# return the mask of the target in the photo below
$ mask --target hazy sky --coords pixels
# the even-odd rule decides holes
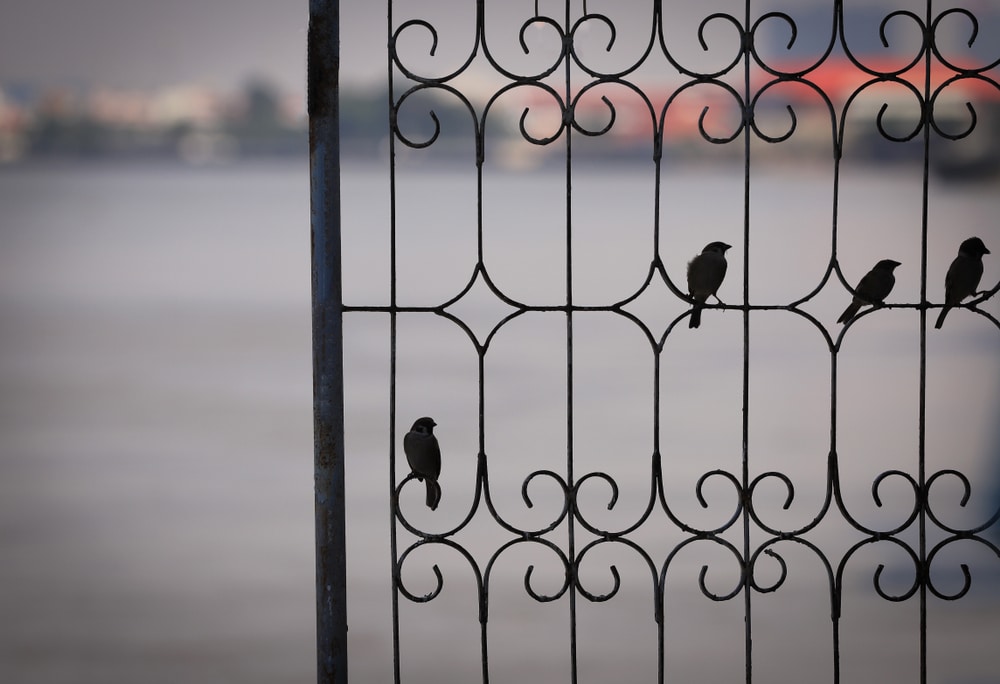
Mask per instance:
[[[308,0],[0,0],[0,82],[51,84],[105,83],[113,86],[143,88],[191,82],[223,87],[236,85],[251,76],[262,76],[288,88],[304,89]],[[343,32],[342,50],[355,51],[385,32],[385,4],[376,0],[346,0],[341,10],[342,20],[350,23],[352,30]],[[364,76],[375,77],[385,72],[384,62],[365,64],[368,60],[350,59],[343,64],[343,77],[347,82]]]
[[[120,87],[148,88],[181,83],[234,87],[251,76],[263,76],[285,87],[304,90],[308,0],[0,0],[0,83],[65,84],[73,85],[99,83]],[[385,78],[387,0],[341,0],[341,78],[346,84]],[[475,0],[394,0],[395,24],[417,15],[430,20],[439,28],[462,26],[461,40],[453,41],[441,35],[440,58],[447,61],[450,48],[463,55],[475,9]],[[590,0],[590,11],[610,12],[617,21],[643,20],[650,10],[650,0]],[[516,14],[518,26],[532,14],[535,0],[489,0],[486,15],[495,30],[498,18]],[[679,3],[670,10],[678,16],[707,11],[698,3]],[[562,0],[540,0],[541,12],[561,14]],[[430,48],[421,30],[409,32],[418,53]],[[743,7],[743,0],[710,0],[711,7]],[[505,36],[511,46],[516,47],[516,31]]]
[[[0,83],[59,84],[105,84],[118,87],[147,88],[184,83],[199,83],[219,87],[235,87],[252,76],[264,77],[287,89],[304,90],[308,0],[0,0]],[[341,78],[347,84],[385,78],[387,0],[341,0]],[[437,27],[460,26],[458,41],[442,35],[438,59],[448,63],[451,50],[461,64],[475,7],[475,0],[394,0],[395,25],[415,16],[432,20]],[[677,0],[668,4],[674,25],[694,21],[687,32],[693,37],[699,19],[718,9],[741,13],[745,0],[703,0],[697,3]],[[487,19],[494,32],[513,14],[517,17],[515,28],[505,36],[509,45],[516,47],[516,28],[533,13],[534,0],[487,0]],[[628,23],[646,20],[651,0],[589,0],[589,11],[609,13],[624,31]],[[757,13],[765,9],[828,5],[833,0],[752,0]],[[412,50],[425,55],[430,43],[424,31],[412,30],[407,35]],[[540,0],[542,13],[561,13],[562,0]],[[892,7],[925,8],[925,0],[891,0]],[[1000,0],[968,0],[975,8],[996,7]],[[848,7],[865,7],[870,0],[849,0]],[[936,0],[938,11],[950,4],[962,0]],[[505,42],[496,37],[494,47]],[[988,26],[980,32],[989,35]]]

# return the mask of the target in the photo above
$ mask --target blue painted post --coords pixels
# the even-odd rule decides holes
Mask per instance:
[[[310,143],[314,434],[317,633],[317,681],[321,684],[347,684],[347,637],[343,358],[343,311],[341,282],[339,92],[339,0],[310,0],[310,16],[308,40],[308,106]]]

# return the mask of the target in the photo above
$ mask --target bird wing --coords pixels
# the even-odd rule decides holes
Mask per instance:
[[[890,292],[894,283],[894,277],[891,273],[877,269],[873,269],[864,276],[859,283],[855,291],[858,298],[869,304],[880,304]]]
[[[958,255],[951,264],[945,277],[945,298],[947,304],[958,304],[965,298],[973,294],[978,286],[983,270],[982,261],[962,255]]]
[[[420,448],[418,443],[419,437],[415,433],[411,431],[404,436],[403,446],[405,455],[408,463],[412,471],[417,472],[420,470],[418,460],[419,459],[418,452]]]
[[[439,477],[441,470],[441,457],[439,445],[437,439],[433,435],[429,435],[426,439],[427,458],[428,462],[428,476],[435,480]]]
[[[705,252],[695,257],[689,264],[687,275],[688,289],[690,296],[699,301],[704,301],[710,296],[716,293],[725,276],[727,268],[727,263],[723,255],[711,252]]]

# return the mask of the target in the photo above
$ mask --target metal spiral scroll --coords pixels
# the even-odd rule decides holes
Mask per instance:
[[[844,2],[836,0],[831,7],[829,37],[812,62],[789,73],[766,61],[756,40],[763,25],[781,24],[790,49],[800,38],[796,21],[784,12],[768,12],[755,19],[716,12],[703,18],[696,31],[700,49],[725,54],[723,67],[698,73],[675,53],[665,29],[670,8],[660,0],[652,2],[648,35],[625,37],[610,16],[596,12],[579,14],[578,3],[570,2],[559,19],[534,12],[510,38],[525,56],[547,43],[559,56],[528,74],[516,74],[499,55],[485,20],[486,6],[497,0],[479,0],[468,53],[437,75],[419,73],[399,50],[400,38],[414,33],[432,58],[454,37],[420,18],[393,25],[390,1],[389,53],[391,150],[432,148],[441,139],[443,122],[431,106],[422,111],[430,130],[416,133],[400,122],[423,92],[456,101],[467,114],[475,140],[475,165],[481,198],[489,125],[507,95],[518,89],[533,89],[552,102],[559,114],[557,123],[538,124],[527,106],[516,120],[520,136],[531,145],[548,146],[575,134],[600,138],[615,129],[618,110],[611,85],[641,98],[651,127],[650,160],[660,172],[667,120],[678,97],[713,89],[724,94],[740,114],[733,128],[724,131],[710,126],[711,104],[703,108],[697,124],[701,139],[712,145],[748,145],[751,138],[776,144],[794,137],[800,121],[793,105],[785,105],[785,123],[764,128],[755,116],[765,102],[789,86],[808,89],[829,115],[831,157],[838,174],[847,125],[857,99],[888,84],[911,101],[911,125],[904,131],[886,129],[887,101],[879,109],[873,125],[887,141],[901,143],[923,136],[957,140],[972,134],[980,121],[974,103],[965,103],[969,119],[955,130],[935,117],[936,104],[948,90],[970,80],[1000,90],[991,72],[1000,61],[974,67],[960,66],[943,53],[936,38],[943,22],[967,21],[970,46],[981,39],[976,15],[964,9],[950,9],[933,16],[900,10],[886,14],[877,30],[884,46],[889,47],[887,26],[906,25],[921,36],[920,45],[890,72],[878,72],[857,55],[844,29]],[[466,485],[474,494],[467,511],[444,532],[419,530],[399,504],[402,488],[415,485],[410,475],[392,487],[394,589],[411,602],[433,603],[449,580],[434,563],[432,590],[413,594],[402,577],[412,552],[450,549],[463,558],[477,587],[484,664],[488,659],[489,590],[498,560],[513,547],[528,543],[548,552],[563,576],[558,588],[547,593],[533,585],[534,564],[524,568],[524,592],[538,602],[555,602],[569,594],[594,603],[613,600],[624,582],[616,564],[607,566],[608,583],[600,587],[585,587],[579,573],[595,549],[609,544],[635,556],[647,569],[654,622],[659,625],[660,678],[663,682],[663,626],[666,589],[677,554],[696,544],[714,544],[727,552],[738,578],[734,585],[720,587],[709,564],[701,567],[696,586],[708,600],[721,601],[779,591],[792,571],[781,549],[792,544],[816,556],[825,570],[835,642],[838,638],[844,573],[871,545],[889,545],[912,566],[911,582],[899,592],[885,589],[882,564],[870,570],[875,593],[888,602],[910,601],[924,589],[942,600],[957,600],[966,595],[975,579],[966,564],[960,564],[962,583],[957,589],[941,590],[932,579],[931,567],[942,550],[959,543],[977,543],[1000,558],[1000,550],[982,535],[1000,519],[1000,509],[979,525],[963,529],[949,525],[932,507],[929,494],[940,479],[957,479],[964,491],[957,506],[965,507],[975,486],[959,471],[924,472],[922,453],[918,474],[893,469],[877,475],[871,484],[871,501],[881,509],[883,483],[896,480],[910,490],[910,506],[885,530],[863,523],[843,495],[835,437],[831,437],[823,494],[810,521],[795,529],[785,529],[759,512],[757,488],[765,482],[785,490],[780,505],[787,511],[796,499],[796,481],[779,471],[754,476],[715,469],[701,474],[692,493],[703,509],[723,510],[722,522],[704,529],[679,515],[666,493],[659,446],[651,454],[626,456],[650,459],[648,496],[637,517],[613,529],[604,529],[578,504],[582,488],[606,489],[606,510],[616,509],[620,485],[606,472],[573,473],[571,453],[567,473],[539,469],[525,477],[519,494],[526,509],[541,499],[556,503],[554,516],[532,530],[517,526],[498,511],[488,472],[503,465],[489,460],[489,439],[481,416],[476,480]],[[392,317],[395,350],[395,315],[402,312],[435,315],[453,323],[467,335],[479,360],[479,388],[484,386],[484,362],[497,332],[529,311],[567,316],[580,311],[607,312],[635,324],[647,340],[656,370],[655,403],[660,401],[660,358],[673,331],[689,314],[681,313],[661,334],[629,311],[627,306],[653,286],[664,287],[680,301],[690,302],[683,287],[664,268],[656,235],[647,273],[637,291],[615,303],[585,307],[566,302],[527,304],[506,293],[491,276],[479,220],[477,260],[464,287],[439,305],[401,306],[379,306],[347,306],[344,310],[388,312]],[[796,315],[812,327],[830,359],[830,383],[836,387],[840,346],[867,313],[834,330],[802,308],[830,283],[853,292],[836,259],[836,226],[827,265],[814,289],[790,303],[749,303],[707,306],[740,310],[747,319],[754,311],[777,310]],[[481,340],[451,308],[479,283],[512,310]],[[835,102],[811,78],[837,48],[857,68],[861,83],[844,102]],[[660,104],[655,104],[630,77],[652,57],[663,58],[686,79]],[[459,540],[476,515],[486,513],[510,537],[486,559],[473,556]],[[577,37],[584,26],[608,36],[603,50],[614,57],[624,44],[641,46],[636,62],[607,69],[577,51]],[[687,537],[663,559],[653,558],[631,535],[660,514]],[[858,540],[838,559],[830,557],[807,537],[824,519],[837,514],[858,534]],[[475,102],[460,89],[460,77],[483,62],[501,77],[501,84],[485,102]],[[934,89],[906,78],[907,72],[934,61],[954,73]],[[606,119],[595,126],[575,117],[582,100],[597,96],[606,109]],[[948,536],[933,547],[921,537],[919,545],[906,541],[908,532],[933,526]],[[704,484],[718,480],[732,487],[727,501],[708,501]],[[995,295],[1000,287],[986,285],[986,292],[972,301],[973,309],[1000,331],[1000,321],[974,305]],[[765,585],[754,579],[757,565],[773,563],[779,577]],[[401,466],[394,447],[401,441],[392,404],[393,473]],[[742,529],[766,538],[758,545],[733,540]],[[726,45],[710,44],[707,28],[732,35]],[[395,531],[397,525],[416,539],[400,552]],[[748,91],[750,69],[767,79]],[[920,302],[889,306],[926,311]],[[395,619],[398,681],[399,624]],[[750,235],[747,229],[742,250],[748,252]]]

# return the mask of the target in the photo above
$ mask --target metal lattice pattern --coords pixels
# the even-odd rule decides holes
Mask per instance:
[[[622,35],[612,17],[593,10],[595,3],[566,2],[561,17],[550,16],[538,2],[520,28],[518,49],[528,55],[543,35],[554,59],[535,73],[513,73],[492,42],[485,2],[479,1],[467,59],[450,73],[432,75],[398,47],[405,38],[438,49],[439,27],[424,19],[395,20],[389,5],[390,152],[394,180],[398,154],[444,144],[443,117],[431,108],[420,132],[402,122],[412,99],[439,94],[466,113],[474,135],[474,159],[467,160],[478,194],[477,258],[465,287],[439,303],[417,307],[398,304],[394,209],[391,300],[388,306],[353,304],[343,310],[386,313],[390,318],[393,365],[390,402],[396,681],[405,681],[399,669],[399,597],[417,603],[434,601],[446,581],[435,564],[435,587],[427,594],[412,593],[403,578],[408,556],[417,549],[447,547],[465,558],[478,588],[483,681],[489,681],[490,586],[496,563],[511,546],[529,543],[547,548],[563,564],[562,585],[549,593],[535,589],[530,566],[523,579],[526,592],[539,602],[566,600],[570,616],[572,681],[577,681],[575,637],[577,603],[607,601],[618,593],[621,579],[613,564],[611,591],[594,593],[580,580],[580,565],[595,548],[611,544],[629,548],[648,568],[657,634],[659,681],[664,681],[665,587],[675,556],[694,542],[713,542],[729,552],[739,567],[739,582],[726,593],[710,590],[703,566],[698,585],[704,596],[716,602],[742,601],[745,608],[746,681],[752,681],[752,599],[755,594],[773,592],[785,581],[787,566],[781,544],[795,544],[815,555],[825,569],[832,623],[833,681],[840,681],[840,623],[843,574],[858,552],[872,544],[897,545],[913,562],[912,582],[903,591],[883,587],[881,565],[874,573],[875,591],[888,602],[920,601],[921,681],[926,681],[926,604],[929,594],[943,600],[961,600],[973,579],[964,563],[960,587],[936,587],[929,569],[940,552],[957,541],[975,542],[1000,557],[1000,551],[983,533],[1000,518],[1000,510],[976,525],[957,529],[936,515],[928,495],[938,480],[956,478],[963,489],[962,506],[975,488],[966,475],[954,469],[928,470],[924,452],[926,337],[941,304],[935,281],[928,286],[926,189],[932,156],[940,142],[959,142],[974,132],[984,117],[964,92],[1000,92],[995,76],[998,61],[975,62],[967,55],[955,58],[938,43],[944,26],[964,25],[969,47],[983,40],[977,15],[960,8],[885,11],[876,32],[886,48],[893,27],[905,24],[920,39],[887,70],[858,54],[846,25],[844,5],[838,0],[825,12],[825,39],[803,60],[774,60],[760,38],[767,30],[783,34],[789,54],[797,47],[799,28],[791,13],[759,11],[748,1],[743,14],[710,13],[699,23],[697,39],[704,49],[717,28],[729,35],[729,62],[702,72],[675,54],[669,30],[669,5],[653,0],[646,35]],[[751,297],[749,252],[755,233],[749,216],[751,159],[761,144],[792,140],[805,114],[794,106],[770,107],[770,95],[790,87],[807,90],[827,130],[822,143],[833,171],[835,209],[845,146],[851,145],[851,118],[860,100],[889,86],[904,94],[913,116],[901,128],[887,102],[873,116],[882,144],[918,146],[925,190],[921,230],[920,301],[886,305],[920,313],[920,380],[918,452],[913,469],[883,471],[871,484],[871,498],[879,506],[886,480],[912,489],[912,509],[891,529],[878,529],[856,518],[842,493],[837,438],[838,360],[842,345],[858,318],[841,327],[816,318],[806,306],[824,288],[839,281],[847,298],[854,291],[838,260],[838,222],[834,209],[828,263],[812,291],[787,303],[754,302]],[[660,230],[661,168],[674,143],[669,122],[686,97],[711,91],[696,120],[701,140],[737,152],[744,162],[744,197],[719,200],[744,202],[742,241],[730,255],[742,260],[742,301],[707,306],[737,312],[742,320],[743,467],[733,472],[713,468],[697,479],[697,496],[703,506],[705,483],[725,480],[736,491],[736,504],[725,523],[703,529],[676,512],[666,489],[661,447],[670,440],[660,421],[665,379],[661,371],[666,344],[678,325],[686,326],[689,313],[677,315],[662,332],[631,312],[629,305],[654,287],[666,287],[680,302],[691,303],[686,287],[664,267]],[[655,182],[655,212],[648,271],[640,288],[624,299],[604,305],[580,305],[574,300],[573,217],[567,217],[565,298],[545,305],[526,303],[502,290],[491,274],[483,227],[484,163],[494,149],[492,138],[502,99],[515,91],[535,97],[516,120],[516,135],[562,161],[569,203],[574,171],[574,139],[613,135],[621,108],[605,91],[608,85],[627,90],[643,102],[651,134],[639,144]],[[403,487],[418,487],[401,456],[402,432],[415,416],[396,416],[397,322],[400,314],[440,317],[463,329],[475,351],[479,372],[479,449],[473,505],[464,519],[446,532],[426,532],[410,521],[399,504]],[[793,529],[782,529],[758,514],[755,497],[763,482],[786,491],[786,509],[797,492],[791,476],[771,470],[752,477],[748,431],[751,319],[768,309],[806,320],[824,340],[828,352],[831,405],[829,449],[822,505],[814,519]],[[574,459],[574,320],[583,311],[619,316],[641,329],[653,357],[653,450],[649,457],[649,495],[641,516],[621,527],[603,530],[577,503],[582,484],[602,480],[613,492],[608,508],[616,506],[619,485],[602,471],[579,472]],[[490,460],[484,393],[485,368],[495,334],[520,317],[537,313],[565,321],[568,447],[564,470],[533,471],[521,485],[522,500],[530,507],[529,485],[538,478],[554,482],[562,497],[561,511],[546,525],[526,530],[502,516],[495,505],[490,475],[503,466]],[[636,61],[606,71],[577,49],[577,36],[591,26],[607,35],[609,55],[621,41],[646,46]],[[488,335],[477,335],[454,306],[474,288],[485,289],[510,309]],[[664,515],[685,538],[664,557],[653,556],[633,536],[653,515]],[[507,541],[484,560],[463,547],[461,535],[476,517],[485,515],[507,534]],[[812,542],[809,533],[834,516],[855,530],[857,542],[835,557]],[[663,83],[659,100],[645,94],[649,81],[638,78],[644,66],[655,59],[670,66],[677,77]],[[462,90],[485,64],[496,80],[491,94],[474,98]],[[853,76],[844,90],[831,94],[825,70],[837,61]],[[986,291],[964,302],[1000,331],[1000,321],[976,305],[994,296],[999,286],[987,284]],[[776,579],[759,582],[754,571],[764,557],[778,568]],[[544,134],[532,123],[533,107],[556,113]],[[729,131],[713,121],[713,107],[729,112]]]

